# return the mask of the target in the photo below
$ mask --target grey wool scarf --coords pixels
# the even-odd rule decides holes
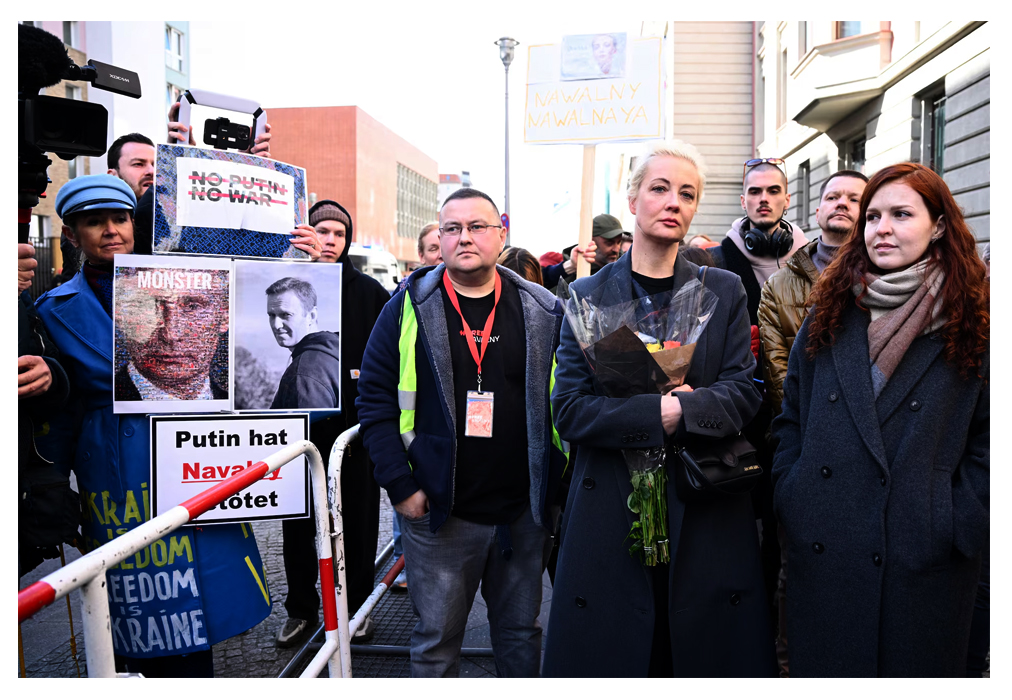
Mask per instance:
[[[944,278],[941,268],[936,266],[929,269],[927,259],[904,270],[879,275],[869,272],[863,277],[868,290],[861,302],[872,312],[868,332],[872,381],[875,398],[879,396],[912,342],[919,335],[932,333],[944,325],[945,319],[941,317],[941,299],[939,294]],[[861,292],[857,284],[855,293]]]

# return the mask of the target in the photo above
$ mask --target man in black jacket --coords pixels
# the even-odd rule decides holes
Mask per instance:
[[[780,167],[785,162],[777,157],[748,160],[744,165],[741,205],[747,216],[734,222],[720,245],[708,248],[715,266],[729,270],[739,276],[745,289],[752,336],[752,350],[757,359],[755,379],[762,380],[758,320],[758,311],[762,287],[768,278],[786,263],[796,251],[808,242],[803,231],[785,219],[790,202],[787,177]],[[780,549],[776,535],[776,521],[772,507],[772,485],[770,480],[773,452],[768,437],[772,416],[769,404],[765,400],[759,412],[742,432],[756,448],[763,475],[752,493],[753,506],[762,524],[762,548],[763,570],[768,599],[772,609],[780,563]]]
[[[320,262],[336,262],[342,264],[340,337],[343,365],[334,377],[328,374],[327,382],[340,392],[340,413],[313,414],[309,438],[319,450],[328,469],[331,449],[337,437],[358,422],[356,406],[358,374],[367,341],[382,308],[390,296],[378,281],[358,271],[350,261],[349,248],[353,240],[354,228],[350,213],[334,200],[320,200],[309,210],[309,222],[314,228],[321,244]],[[365,450],[357,443],[346,450],[341,469],[341,482],[349,613],[354,614],[372,591],[379,525],[379,488],[372,475],[372,465]],[[318,574],[318,558],[315,546],[315,519],[285,520],[283,526],[283,548],[288,590],[285,605],[289,618],[278,633],[278,647],[289,647],[299,643],[315,630],[320,600],[315,587]],[[372,619],[366,618],[353,639],[357,643],[368,641],[373,633]],[[320,408],[318,402],[293,407]],[[335,393],[334,403],[326,404],[333,408],[338,406]],[[323,353],[322,347],[316,347],[313,354]],[[304,386],[301,391],[308,397],[309,389]]]

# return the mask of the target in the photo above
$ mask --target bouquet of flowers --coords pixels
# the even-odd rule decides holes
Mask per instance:
[[[630,299],[630,279],[613,278],[582,298],[563,281],[557,289],[566,317],[594,375],[606,395],[613,398],[626,398],[643,394],[664,394],[683,384],[691,364],[696,344],[718,303],[718,297],[694,278],[675,292],[667,292]],[[626,505],[638,516],[626,539],[631,540],[630,555],[639,554],[643,563],[650,566],[669,561],[669,553],[665,462],[669,448],[665,445],[650,448],[622,450],[630,475],[632,490]]]

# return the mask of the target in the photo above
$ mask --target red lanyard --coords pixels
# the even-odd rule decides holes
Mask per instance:
[[[483,357],[490,341],[490,332],[494,323],[495,310],[501,295],[501,280],[499,274],[495,270],[495,292],[493,308],[488,317],[482,335],[482,345],[480,355],[477,349],[473,333],[461,311],[458,298],[448,274],[444,270],[444,287],[451,302],[461,318],[466,338],[470,352],[477,365],[478,382],[480,391],[481,376],[482,372],[481,366]]]

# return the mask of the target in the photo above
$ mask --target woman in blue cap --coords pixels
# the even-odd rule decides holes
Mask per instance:
[[[36,306],[56,344],[63,350],[73,393],[65,411],[39,442],[40,453],[61,466],[75,471],[83,502],[83,536],[89,551],[149,520],[149,424],[147,415],[113,415],[113,347],[112,299],[114,255],[133,253],[135,196],[127,184],[112,175],[90,175],[71,180],[57,193],[56,213],[64,221],[63,233],[83,254],[86,263],[73,279],[42,296]],[[241,633],[266,618],[271,609],[265,572],[251,528],[245,524],[184,527],[157,541],[107,572],[112,632],[117,670],[153,677],[212,677],[213,671],[211,645]]]

